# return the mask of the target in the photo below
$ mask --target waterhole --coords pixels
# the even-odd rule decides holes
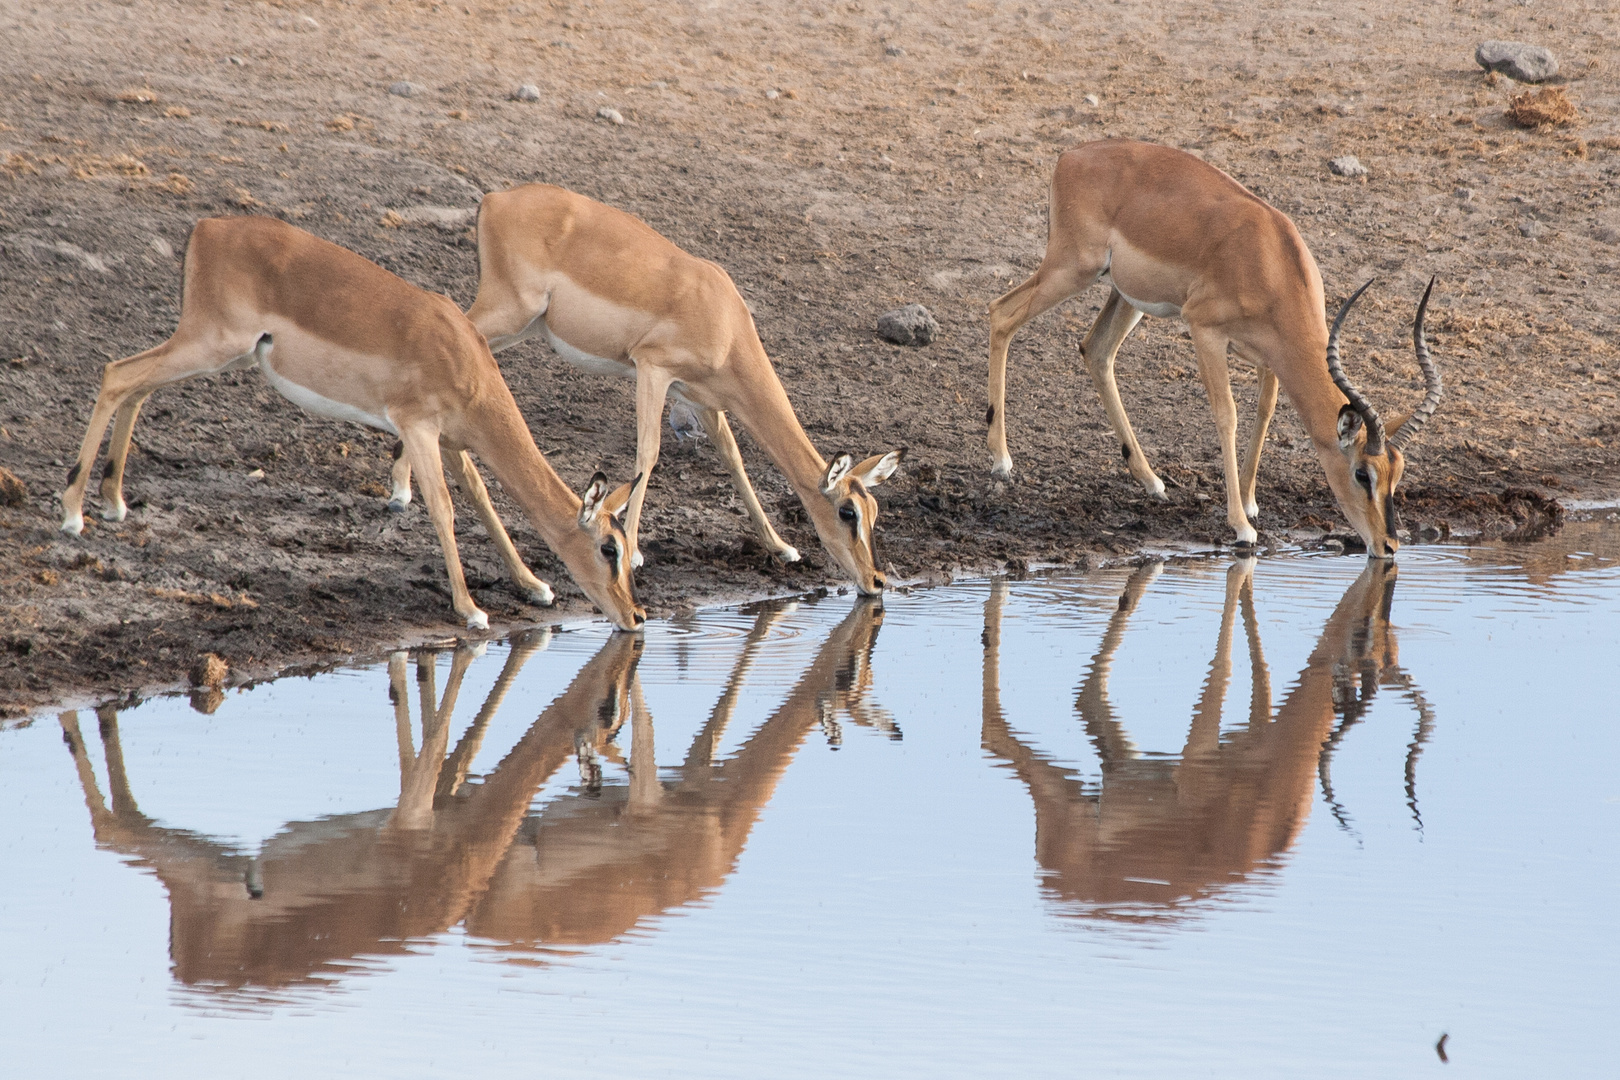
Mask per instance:
[[[1604,1075],[1620,1057],[1614,896],[1620,893],[1620,738],[1614,702],[1620,623],[1620,528],[1575,523],[1538,546],[1406,548],[1395,567],[1327,556],[1193,562],[965,583],[868,602],[836,597],[705,612],[631,636],[594,629],[532,633],[497,646],[403,652],[378,665],[228,692],[36,717],[0,731],[0,1039],[8,1076],[187,1077],[701,1076],[722,1077]]]

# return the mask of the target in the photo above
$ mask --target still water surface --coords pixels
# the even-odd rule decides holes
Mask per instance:
[[[6,1075],[62,1077],[823,1076],[1613,1076],[1619,1053],[1620,735],[1613,706],[1620,626],[1620,532],[1589,524],[1538,547],[1405,549],[1395,571],[1347,558],[1285,557],[974,583],[889,598],[883,607],[842,598],[710,612],[633,637],[593,629],[528,636],[482,654],[450,649],[232,694],[209,716],[176,698],[41,719],[0,732],[0,1045]]]

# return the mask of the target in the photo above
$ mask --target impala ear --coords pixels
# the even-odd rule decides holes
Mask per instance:
[[[616,519],[621,517],[626,509],[632,495],[637,487],[642,481],[645,474],[639,474],[631,481],[621,486],[603,500],[602,507],[603,511]]]
[[[598,517],[608,496],[608,481],[604,473],[597,471],[582,494],[582,503],[579,513],[579,521],[582,527],[590,527]]]
[[[863,461],[853,469],[854,479],[865,487],[870,488],[877,486],[892,476],[899,466],[906,452],[906,447],[898,450],[871,457]]]
[[[837,484],[850,472],[853,466],[853,458],[847,453],[840,453],[834,457],[829,464],[821,482],[820,489],[823,494],[831,495]]]
[[[1350,450],[1354,443],[1356,434],[1363,426],[1363,419],[1353,406],[1347,403],[1341,407],[1337,421],[1337,429],[1340,448],[1345,451]]]

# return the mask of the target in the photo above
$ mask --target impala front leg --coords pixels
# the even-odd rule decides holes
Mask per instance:
[[[122,493],[123,476],[132,439],[132,431],[140,409],[150,392],[132,395],[117,411],[100,487],[103,504],[101,515],[105,520],[116,522],[123,521],[127,515],[127,508]]]
[[[736,439],[723,412],[699,406],[700,418],[731,474],[733,483],[760,537],[772,554],[787,564],[799,561],[800,555],[796,548],[786,543],[776,532],[766,515],[748,478]]]
[[[471,501],[486,531],[498,550],[518,591],[527,599],[542,606],[550,606],[554,599],[553,591],[548,584],[534,575],[524,563],[492,504],[487,490],[467,450],[444,453],[457,479],[458,484]]]
[[[644,564],[644,558],[639,548],[639,524],[643,503],[650,484],[650,475],[659,458],[664,404],[673,377],[650,352],[631,356],[636,364],[636,399],[637,453],[635,474],[641,478],[631,494],[623,527],[631,552],[631,567],[638,568]]]
[[[1242,494],[1245,512],[1252,518],[1258,515],[1256,492],[1258,468],[1270,421],[1273,417],[1278,398],[1279,380],[1269,367],[1260,365],[1260,383],[1255,424],[1243,469],[1243,483]]]
[[[472,629],[488,629],[488,617],[473,601],[467,588],[454,532],[454,512],[440,459],[438,432],[434,430],[410,429],[402,432],[406,457],[411,461],[428,512],[439,538],[445,560],[455,613]]]
[[[1236,445],[1237,414],[1230,386],[1230,376],[1227,358],[1228,338],[1218,331],[1194,327],[1192,332],[1201,378],[1211,405],[1221,449],[1228,506],[1228,522],[1236,534],[1235,545],[1250,548],[1257,543],[1258,536],[1245,511]]]

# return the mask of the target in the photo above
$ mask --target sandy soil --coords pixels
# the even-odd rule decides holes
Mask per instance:
[[[15,714],[69,696],[102,696],[181,681],[199,651],[222,653],[237,680],[455,631],[434,536],[419,506],[396,518],[383,510],[389,438],[302,414],[251,372],[183,385],[154,396],[135,434],[127,521],[61,537],[56,503],[106,362],[161,342],[178,316],[178,255],[196,218],[246,212],[277,214],[466,304],[476,290],[474,241],[464,226],[414,223],[413,207],[473,208],[482,192],[541,178],[631,210],[686,248],[725,265],[742,289],[808,431],[825,453],[910,447],[903,475],[882,489],[881,541],[899,576],[933,580],[968,569],[1120,557],[1160,544],[1206,546],[1227,540],[1217,445],[1181,323],[1148,319],[1120,353],[1122,391],[1150,458],[1172,486],[1169,504],[1154,504],[1130,481],[1074,347],[1105,296],[1101,287],[1032,325],[1015,342],[1009,399],[1015,480],[992,483],[984,447],[985,303],[1035,268],[1045,243],[1045,187],[1057,152],[1097,136],[1145,137],[1199,152],[1293,216],[1321,264],[1331,302],[1378,275],[1347,339],[1347,365],[1379,406],[1397,412],[1420,396],[1405,334],[1423,280],[1442,275],[1430,322],[1449,397],[1410,455],[1403,513],[1415,533],[1538,531],[1559,513],[1548,498],[1596,498],[1620,489],[1618,13],[1576,3],[1339,4],[931,3],[377,3],[19,0],[0,8],[0,459],[27,486],[23,503],[0,509],[0,708]],[[743,437],[762,500],[808,559],[785,569],[762,557],[712,449],[667,443],[648,503],[642,588],[654,615],[724,598],[837,586],[785,483]],[[627,479],[634,451],[630,384],[578,373],[534,345],[500,357],[541,448],[576,488],[597,468]],[[1344,528],[1301,430],[1284,404],[1261,472],[1261,526],[1270,542],[1312,543]],[[1483,77],[1471,53],[1487,37],[1533,41],[1554,49],[1581,119],[1574,127],[1524,132],[1502,116],[1516,85]],[[495,554],[464,513],[468,575],[498,628],[589,613],[526,521],[508,514],[516,540],[562,596],[557,610],[530,607],[504,586]],[[932,308],[943,334],[926,348],[895,348],[874,337],[877,315],[912,300]],[[1337,178],[1327,160],[1357,154],[1369,176]],[[1256,378],[1240,364],[1236,387],[1247,408]],[[539,87],[538,102],[510,100],[520,83]]]

